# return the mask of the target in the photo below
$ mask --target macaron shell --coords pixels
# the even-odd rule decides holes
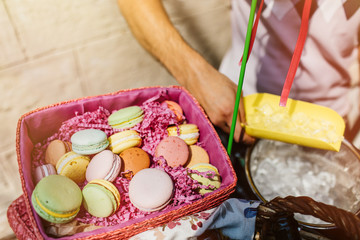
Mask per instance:
[[[138,132],[134,130],[125,130],[125,131],[114,134],[109,137],[109,149],[114,153],[118,154],[127,149],[133,147],[141,146],[142,140]]]
[[[95,179],[103,179],[111,182],[115,180],[115,178],[119,175],[121,167],[121,161],[120,157],[109,150],[105,150],[95,155],[91,160],[86,170],[86,180],[89,182]]]
[[[133,138],[135,139],[130,139],[124,142],[119,143],[114,145],[108,148],[112,151],[117,154],[118,154],[127,149],[133,147],[140,146],[142,141],[139,139]]]
[[[97,186],[89,185],[89,186],[83,189],[84,203],[84,208],[92,215],[96,217],[107,217],[113,214],[114,210],[113,203],[111,196],[106,190],[101,190],[102,186]]]
[[[168,165],[172,167],[182,166],[188,161],[189,155],[189,149],[187,144],[183,140],[178,137],[170,136],[160,141],[155,150],[155,157],[158,157],[163,156],[165,159]]]
[[[172,198],[171,197],[168,199],[169,200],[165,202],[161,205],[157,207],[152,208],[148,208],[142,207],[140,204],[140,206],[136,204],[133,204],[135,207],[142,211],[147,212],[151,212],[158,211],[164,208],[171,202]]]
[[[188,145],[192,145],[196,143],[198,141],[199,135],[199,130],[196,124],[182,124],[178,126],[173,126],[168,128],[167,130],[168,132],[168,136],[177,136],[184,140]]]
[[[75,182],[79,184],[84,182],[85,180],[85,176],[87,167],[91,159],[87,156],[81,155],[72,151],[67,153],[62,157],[61,157],[56,166],[57,172],[60,175],[66,176]]]
[[[125,174],[122,175],[129,179],[138,172],[143,169],[151,167],[150,166],[150,158],[148,154],[143,150],[140,148],[136,147],[132,147],[132,148],[127,149],[120,153],[120,157],[122,160],[121,172]]]
[[[120,204],[120,194],[118,190],[111,182],[101,179],[97,179],[90,182],[83,188],[84,206],[87,211],[92,215],[98,217],[107,217],[115,213],[118,208],[119,208]]]
[[[114,128],[121,129],[127,129],[132,127],[139,123],[143,120],[143,110],[138,106],[131,106],[129,107],[123,108],[111,114],[108,119],[108,123]]]
[[[133,127],[137,124],[142,122],[144,118],[143,116],[140,116],[138,117],[125,122],[118,124],[114,125],[110,125],[114,128],[117,129],[123,129],[123,130],[132,128]]]
[[[64,223],[69,222],[74,219],[78,212],[79,212],[82,201],[82,196],[81,191],[77,184],[68,178],[60,175],[51,175],[42,179],[36,186],[32,194],[32,204],[35,210],[40,217],[50,222],[57,223]]]
[[[140,171],[134,176],[130,182],[129,187],[129,197],[132,204],[139,209],[143,209],[147,211],[154,211],[159,210],[166,206],[170,202],[173,195],[174,190],[174,186],[173,182],[170,177],[167,173],[161,170],[153,168],[148,168]]]
[[[190,153],[190,155],[189,160],[185,166],[186,167],[190,168],[195,165],[199,163],[206,163],[208,164],[210,160],[209,157],[208,152],[207,154],[206,150],[199,146],[195,145],[190,145],[189,147]]]
[[[71,144],[70,142],[62,141],[57,139],[50,142],[46,149],[45,156],[45,162],[51,164],[55,167],[57,163],[58,160],[66,153],[70,151],[71,151]]]
[[[86,155],[90,155],[98,153],[107,148],[109,144],[106,133],[100,130],[96,129],[84,129],[86,130],[81,130],[75,133],[71,136],[72,150],[77,153],[79,154]]]
[[[177,120],[179,121],[183,120],[183,111],[180,105],[177,103],[173,101],[167,100],[166,100],[160,105],[168,107],[171,111],[173,111],[176,116]]]
[[[195,173],[190,173],[190,177],[205,186],[210,186],[210,185],[214,188],[206,189],[202,188],[198,189],[199,193],[203,195],[207,193],[213,192],[214,190],[218,189],[221,185],[221,178],[219,173],[216,167],[210,164],[201,163],[195,165],[191,167],[191,169],[196,170],[200,172],[204,172],[211,171],[215,173],[215,176],[212,178],[207,178],[202,176]]]
[[[115,201],[116,205],[115,210],[116,211],[120,204],[120,198],[121,200],[120,194],[116,186],[110,182],[102,179],[96,179],[91,181],[92,184],[96,184],[104,186],[105,188],[113,194]]]
[[[217,174],[219,174],[218,170],[214,165],[207,163],[201,163],[197,164],[191,167],[191,169],[199,171],[212,171],[216,173]]]
[[[38,183],[41,179],[50,175],[54,175],[57,174],[55,167],[51,164],[46,164],[36,167],[35,170],[34,175],[35,183]]]

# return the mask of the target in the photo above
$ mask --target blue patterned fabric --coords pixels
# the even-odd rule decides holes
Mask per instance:
[[[211,222],[208,229],[221,229],[222,234],[232,239],[252,239],[255,229],[255,223],[257,211],[257,208],[260,202],[251,200],[249,201],[235,198],[231,198],[221,204],[207,221],[207,222]]]
[[[252,240],[254,235],[257,210],[260,201],[249,201],[236,198],[230,198],[217,207],[187,216],[171,221],[164,225],[141,233],[130,238],[132,240],[161,240],[208,239],[212,240],[217,239],[223,239],[223,235],[231,239]]]

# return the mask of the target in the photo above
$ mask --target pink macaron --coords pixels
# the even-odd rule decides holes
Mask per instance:
[[[36,167],[34,174],[34,178],[36,183],[37,183],[43,178],[50,175],[56,175],[57,173],[55,167],[51,164],[46,164],[44,165],[43,165]]]
[[[103,150],[92,158],[87,168],[86,173],[86,180],[89,182],[95,179],[101,179],[106,180],[111,182],[115,180],[115,178],[119,175],[121,167],[121,161],[120,157],[116,154],[109,150]]]
[[[129,197],[132,204],[137,208],[142,211],[151,212],[160,210],[167,206],[171,202],[174,191],[174,185],[172,180],[168,174],[164,171],[159,169],[152,168],[148,168],[140,171],[134,176],[130,182],[129,187]]]
[[[174,136],[170,136],[160,141],[155,150],[155,157],[160,157],[160,156],[164,157],[164,158],[169,166],[173,167],[182,166],[188,161],[189,155],[189,150],[188,146],[185,142],[185,141],[178,137]]]

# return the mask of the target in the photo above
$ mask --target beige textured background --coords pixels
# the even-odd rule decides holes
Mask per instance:
[[[18,172],[15,151],[15,134],[17,121],[21,115],[31,110],[51,104],[70,99],[112,92],[122,89],[146,86],[177,84],[164,68],[143,50],[132,36],[117,6],[116,0],[83,0],[79,1],[67,0],[0,0],[0,114],[1,118],[0,131],[1,138],[0,149],[0,239],[10,239],[15,238],[7,222],[6,213],[8,205],[22,194]],[[230,5],[228,0],[165,0],[164,3],[172,20],[188,42],[200,52],[216,67],[230,44],[230,26],[229,15]]]

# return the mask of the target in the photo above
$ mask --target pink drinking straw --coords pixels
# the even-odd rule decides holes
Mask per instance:
[[[308,25],[310,12],[312,1],[313,0],[306,0],[304,6],[302,15],[302,19],[299,34],[295,48],[290,65],[282,91],[279,105],[283,107],[285,107],[296,72],[298,66],[300,61],[300,59],[305,42],[308,30]]]

